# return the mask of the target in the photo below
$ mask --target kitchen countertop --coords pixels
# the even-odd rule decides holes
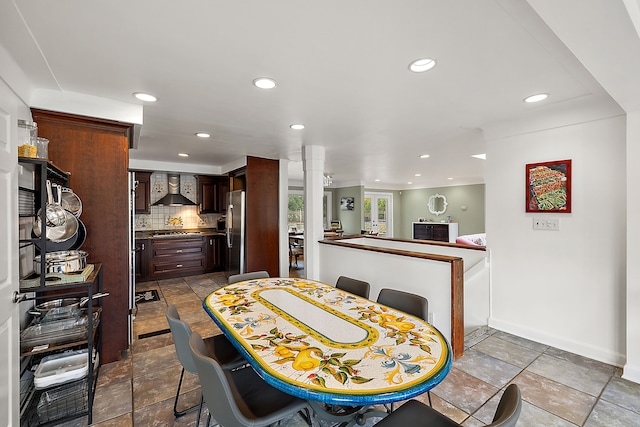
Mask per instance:
[[[177,238],[192,237],[203,236],[220,235],[224,237],[225,233],[214,228],[200,228],[196,229],[171,229],[155,230],[135,231],[135,239],[158,239]],[[159,235],[161,233],[165,233],[167,234]]]

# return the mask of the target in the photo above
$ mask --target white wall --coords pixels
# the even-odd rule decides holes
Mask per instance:
[[[487,141],[486,188],[486,218],[487,244],[491,252],[492,313],[489,324],[499,329],[605,362],[620,365],[624,364],[626,316],[625,288],[626,272],[626,235],[625,116],[591,121],[491,140]],[[525,214],[525,163],[573,159],[572,214]],[[533,217],[560,218],[560,231],[534,231],[532,227]]]
[[[627,280],[626,301],[627,321],[626,325],[627,335],[627,358],[622,377],[640,384],[640,262],[640,223],[637,219],[640,208],[640,199],[638,195],[638,186],[640,182],[640,169],[637,165],[637,160],[640,156],[640,111],[628,114],[627,123],[627,219]]]

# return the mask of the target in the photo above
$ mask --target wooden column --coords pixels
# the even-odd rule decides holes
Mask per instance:
[[[62,170],[71,172],[69,185],[80,198],[83,204],[81,219],[87,230],[87,238],[81,249],[88,252],[88,263],[102,263],[104,291],[111,293],[103,301],[102,323],[102,362],[107,363],[118,360],[122,351],[128,349],[129,275],[129,235],[128,222],[129,208],[128,179],[128,151],[132,128],[131,124],[36,109],[32,109],[33,120],[38,123],[38,135],[49,139],[49,159]]]
[[[273,277],[279,276],[279,171],[279,161],[253,157],[247,157],[245,181],[246,201],[246,268],[247,272],[265,270]]]

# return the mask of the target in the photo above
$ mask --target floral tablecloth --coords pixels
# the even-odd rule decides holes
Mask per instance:
[[[447,341],[437,329],[420,319],[319,282],[305,279],[271,278],[247,281],[228,285],[213,292],[202,302],[205,310],[246,357],[257,372],[270,384],[292,395],[325,403],[354,405],[386,403],[407,399],[423,393],[439,383],[448,373],[451,363],[451,351]]]

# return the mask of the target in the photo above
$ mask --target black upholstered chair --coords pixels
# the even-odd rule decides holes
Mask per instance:
[[[459,427],[462,425],[452,420],[433,409],[416,400],[410,400],[376,424],[376,427],[422,427]],[[520,415],[522,403],[520,390],[516,384],[511,384],[506,389],[500,401],[491,424],[485,427],[514,427]]]
[[[243,273],[229,276],[226,283],[230,284],[248,280],[258,279],[271,277],[267,271],[254,271],[256,272]]]
[[[174,305],[167,306],[166,316],[172,335],[177,356],[182,366],[182,370],[174,403],[174,413],[175,417],[180,417],[193,410],[198,409],[198,421],[202,404],[202,398],[200,404],[180,411],[177,409],[180,392],[185,370],[190,373],[197,374],[196,368],[192,358],[189,346],[189,340],[192,333],[191,329],[185,322],[181,320],[178,311]],[[225,369],[232,369],[237,368],[246,364],[246,360],[242,357],[224,335],[216,335],[208,338],[204,341],[207,355],[216,358]]]
[[[362,297],[368,299],[370,291],[370,284],[367,282],[359,280],[344,276],[340,276],[337,280],[336,284],[336,288],[343,290]]]
[[[198,333],[194,332],[190,339],[190,349],[199,377],[205,402],[209,410],[209,416],[206,426],[210,426],[211,416],[221,425],[227,427],[253,426],[258,427],[270,425],[304,410],[308,422],[310,418],[309,406],[306,401],[292,396],[270,386],[252,369],[248,368],[234,371],[223,370],[216,360],[207,356],[207,349],[202,339]]]

